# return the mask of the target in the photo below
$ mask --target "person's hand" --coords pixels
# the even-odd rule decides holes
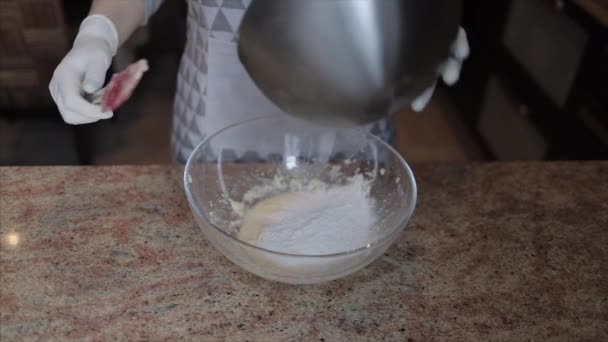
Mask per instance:
[[[105,75],[111,64],[112,58],[116,53],[118,42],[118,34],[111,20],[101,15],[93,15],[86,18],[81,25],[72,49],[64,58],[55,70],[49,86],[50,93],[58,108],[65,122],[71,124],[86,124],[113,117],[113,112],[102,112],[101,107],[88,101],[84,97],[85,92],[91,94],[102,88],[105,79]]]
[[[460,74],[464,60],[470,55],[470,49],[465,30],[460,27],[457,38],[453,44],[451,50],[451,55],[445,63],[441,65],[439,72],[443,80],[446,84],[451,86],[459,80]],[[436,83],[435,83],[411,103],[412,110],[419,112],[425,109],[431,98],[435,89]]]

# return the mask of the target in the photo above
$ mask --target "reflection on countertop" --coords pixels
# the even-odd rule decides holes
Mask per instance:
[[[17,233],[11,232],[5,234],[3,239],[5,243],[8,247],[17,247],[19,243],[20,239],[20,235]]]
[[[568,163],[413,164],[418,182],[420,197],[414,217],[405,233],[382,258],[358,273],[343,280],[312,286],[291,286],[265,281],[241,270],[215,251],[205,240],[193,220],[179,182],[179,171],[168,166],[0,168],[0,290],[0,341],[37,339],[150,340],[247,340],[274,341],[301,340],[349,341],[368,340],[420,341],[435,340],[608,340],[608,162],[574,162]]]

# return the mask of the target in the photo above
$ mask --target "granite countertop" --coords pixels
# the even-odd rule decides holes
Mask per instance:
[[[349,341],[508,340],[608,340],[608,162],[572,162],[562,163],[427,164],[413,166],[419,185],[419,203],[408,229],[385,255],[363,270],[344,279],[314,286],[292,286],[265,281],[238,268],[213,249],[205,240],[193,220],[176,175],[170,167],[60,167],[0,168],[0,231],[2,243],[0,266],[0,340],[4,342],[24,339],[161,340]]]

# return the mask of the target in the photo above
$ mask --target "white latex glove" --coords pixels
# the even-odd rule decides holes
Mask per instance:
[[[64,58],[54,72],[49,88],[52,96],[65,122],[71,124],[86,124],[113,117],[113,112],[102,112],[101,107],[88,101],[83,97],[85,93],[92,94],[101,88],[105,80],[105,75],[111,64],[112,58],[116,53],[118,44],[118,33],[112,21],[103,15],[93,15],[86,18],[82,23],[72,49]]]
[[[439,72],[444,82],[448,85],[454,85],[459,79],[463,63],[470,54],[470,49],[465,30],[460,27],[457,38],[453,44],[451,50],[451,55],[446,62],[441,65]],[[432,97],[436,84],[436,83],[429,88],[420,96],[411,103],[412,110],[419,112],[423,110],[427,105]]]

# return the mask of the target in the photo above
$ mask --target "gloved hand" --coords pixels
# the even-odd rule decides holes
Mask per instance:
[[[118,33],[112,21],[103,15],[93,15],[86,18],[82,23],[72,48],[55,70],[48,88],[65,122],[71,124],[86,124],[113,117],[113,112],[102,112],[101,107],[88,101],[83,97],[85,93],[92,94],[101,88],[105,80],[105,75],[111,64],[112,58],[116,53],[118,45]]]
[[[442,78],[447,85],[453,85],[459,80],[461,68],[464,61],[470,54],[470,49],[465,30],[460,28],[456,39],[451,48],[451,55],[445,63],[441,65],[439,72]],[[431,98],[435,89],[436,83],[429,88],[420,96],[411,103],[412,110],[419,112],[425,109]]]

